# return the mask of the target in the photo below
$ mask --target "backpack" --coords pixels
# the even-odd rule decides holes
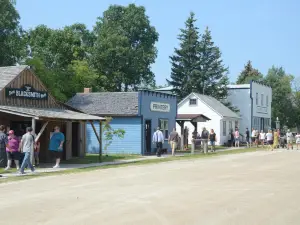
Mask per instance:
[[[203,131],[202,132],[202,139],[208,139],[208,136],[209,134],[207,130]]]

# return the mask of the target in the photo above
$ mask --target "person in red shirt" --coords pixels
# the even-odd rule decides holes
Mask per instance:
[[[9,133],[8,140],[8,144],[6,148],[7,158],[8,159],[7,166],[5,169],[5,170],[9,170],[10,169],[12,164],[12,160],[14,160],[18,171],[19,169],[19,164],[20,154],[19,149],[20,139],[15,135],[13,130],[10,130]]]

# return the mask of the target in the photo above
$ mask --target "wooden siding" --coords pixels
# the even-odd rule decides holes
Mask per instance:
[[[141,154],[142,152],[141,146],[142,140],[141,121],[140,117],[123,117],[119,118],[113,118],[110,125],[114,129],[125,129],[125,135],[123,139],[116,138],[115,136],[112,141],[108,148],[106,152],[104,148],[105,146],[104,134],[102,139],[103,148],[102,146],[103,154],[109,153],[107,154]],[[90,124],[86,124],[86,147],[87,153],[99,153],[99,145],[98,141]],[[100,130],[99,123],[100,122],[96,121],[94,123],[98,132]]]
[[[39,79],[33,73],[30,69],[26,69],[19,74],[13,81],[6,86],[6,87],[11,88],[20,88],[24,85],[28,84],[32,86],[35,90],[40,91],[44,91],[48,92],[48,99],[44,100],[40,100],[21,98],[6,98],[5,89],[4,87],[0,92],[0,104],[4,105],[17,106],[29,107],[42,108],[62,108],[62,106],[56,102],[54,98],[49,92]]]

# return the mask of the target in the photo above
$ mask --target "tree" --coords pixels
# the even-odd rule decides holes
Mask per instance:
[[[99,17],[95,27],[94,32],[96,39],[92,54],[92,59],[93,65],[97,70],[99,74],[103,74],[107,77],[106,88],[109,91],[127,91],[131,89],[136,89],[139,85],[144,84],[154,83],[154,75],[151,70],[151,64],[153,64],[157,55],[157,51],[155,44],[158,40],[158,34],[153,26],[151,26],[148,16],[146,16],[144,7],[138,7],[134,4],[129,4],[128,6],[112,5],[104,12],[102,17]]]
[[[200,73],[200,64],[199,49],[200,51],[199,34],[198,29],[195,25],[196,20],[195,15],[192,11],[189,17],[185,23],[185,29],[181,29],[181,34],[179,34],[178,39],[180,42],[179,48],[175,48],[174,55],[170,56],[172,68],[171,71],[171,76],[170,80],[167,79],[168,84],[172,86],[174,92],[177,96],[179,100],[183,99],[185,97],[194,90],[195,90],[194,85],[197,85],[193,82],[200,82],[195,79],[196,75]]]
[[[202,37],[200,43],[200,73],[197,73],[195,77],[193,82],[196,83],[196,90],[201,91],[206,95],[214,97],[228,106],[231,106],[226,102],[227,94],[227,85],[229,84],[229,80],[227,75],[228,73],[228,68],[223,64],[223,60],[221,58],[221,53],[220,49],[216,46],[212,40],[211,32],[207,27]]]
[[[252,65],[251,61],[249,60],[245,66],[244,70],[239,75],[236,83],[239,84],[249,84],[251,80],[260,82],[263,81],[263,76],[258,70],[253,68]]]
[[[297,77],[297,78],[293,80],[292,85],[293,91],[292,95],[293,109],[292,109],[294,121],[294,126],[292,127],[296,127],[299,133],[300,131],[300,77]]]
[[[25,46],[22,37],[23,32],[21,26],[19,25],[19,21],[20,17],[17,11],[14,6],[14,3],[9,0],[0,0],[0,58],[0,66],[10,66],[14,65],[19,61],[20,61],[25,54]]]
[[[269,85],[272,89],[272,126],[275,127],[275,123],[277,116],[281,122],[281,126],[285,125],[289,127],[293,127],[295,123],[293,112],[292,92],[291,83],[293,80],[293,76],[286,74],[285,70],[281,67],[277,67],[273,66],[268,72],[268,73],[264,80],[265,84]]]

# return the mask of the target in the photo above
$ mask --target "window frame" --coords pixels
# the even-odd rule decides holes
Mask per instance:
[[[269,106],[269,102],[268,95],[266,95],[266,106],[268,107]]]
[[[226,135],[227,127],[226,129],[227,123],[226,124],[227,121],[226,120],[221,122],[223,122],[223,136],[228,136]]]
[[[164,136],[164,139],[167,140],[168,140],[169,134],[169,119],[165,118],[159,118],[158,121],[158,125]],[[165,127],[165,122],[167,122],[167,130]],[[163,126],[161,125],[164,124]],[[167,131],[167,136],[166,134]]]
[[[259,102],[258,99],[258,93],[256,93],[256,104],[257,106]]]
[[[264,104],[264,94],[261,94],[261,106],[265,105]]]
[[[189,101],[189,106],[197,106],[198,103],[197,98],[190,98]],[[195,104],[191,104],[191,100],[195,101]]]

